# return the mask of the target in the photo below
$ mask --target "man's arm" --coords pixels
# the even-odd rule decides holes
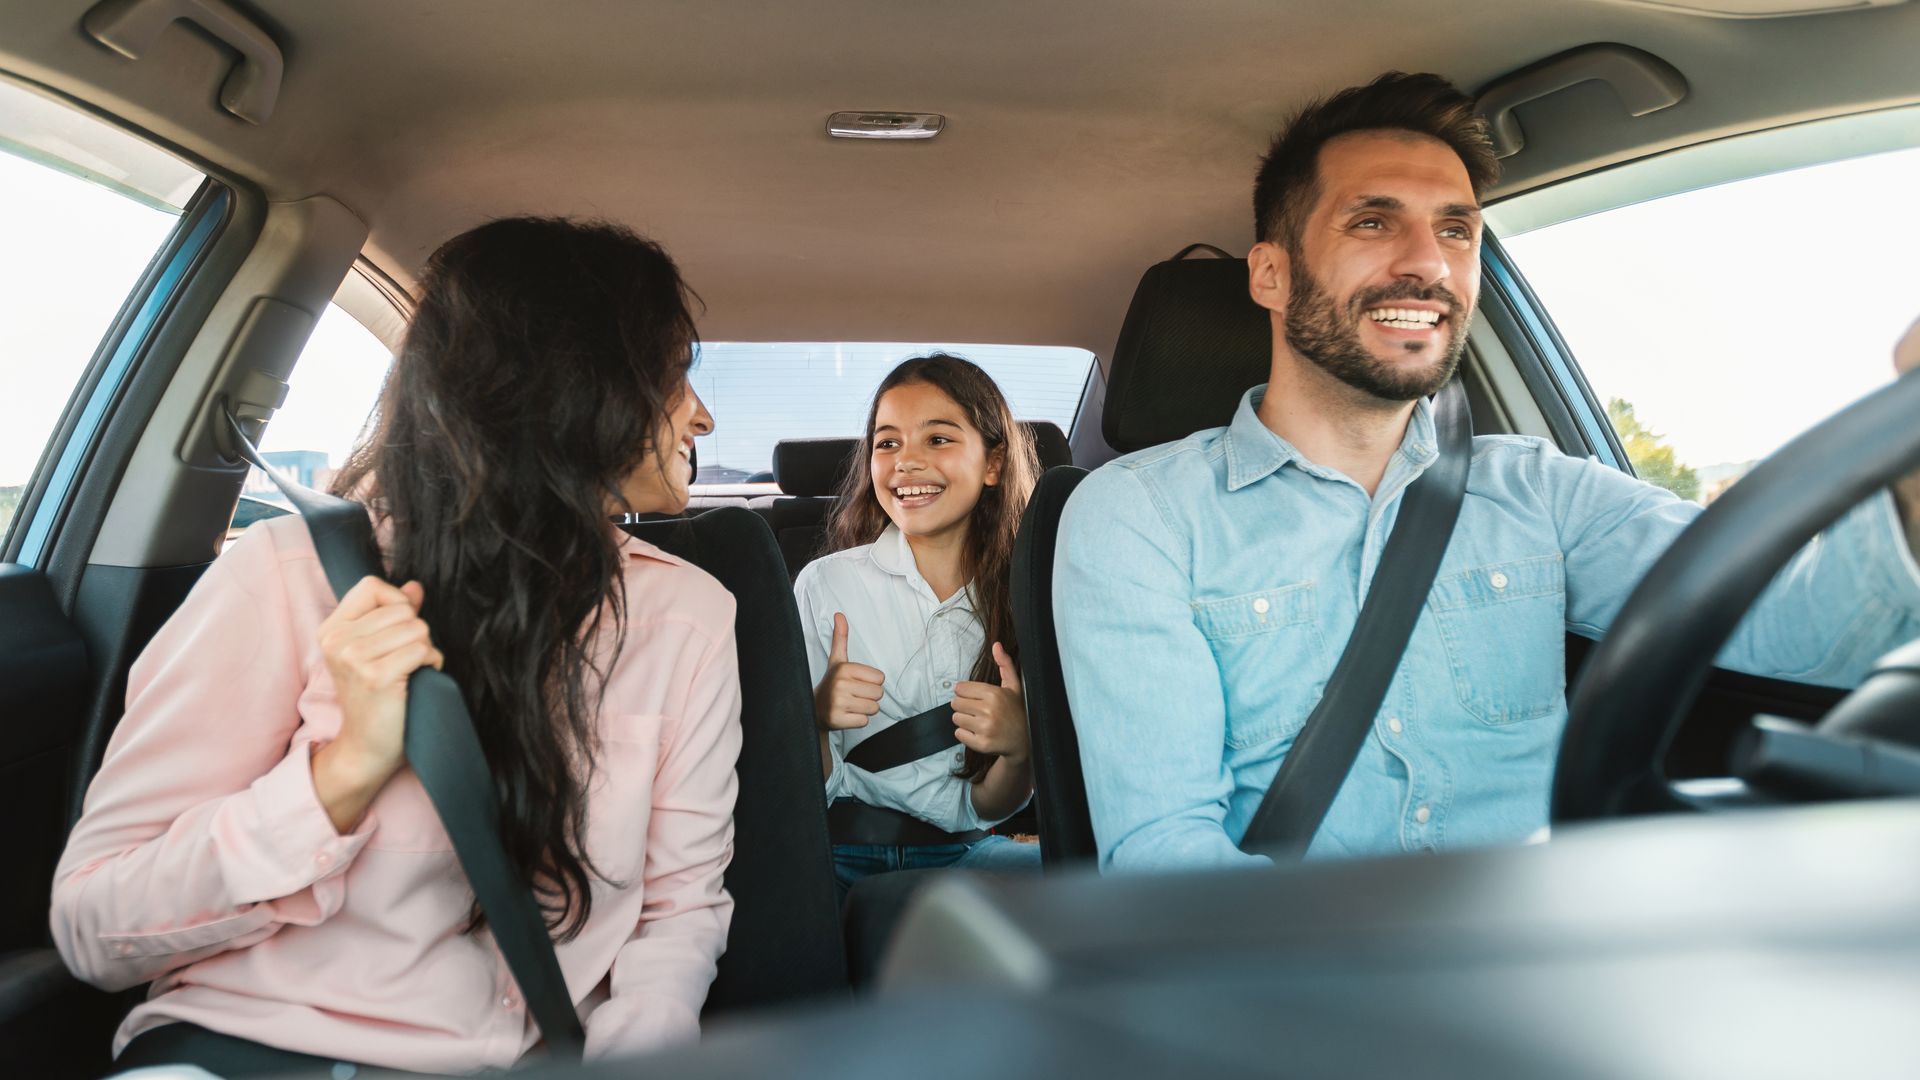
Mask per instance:
[[[1781,569],[1716,660],[1721,666],[1757,674],[1836,686],[1855,686],[1878,656],[1920,633],[1920,473],[1892,483],[1891,497],[1876,493],[1825,531]],[[1634,587],[1684,528],[1701,512],[1700,507],[1592,461],[1542,452],[1533,481],[1553,511],[1566,560],[1569,628],[1593,636],[1603,634]],[[1920,367],[1920,322],[1895,347],[1896,370],[1903,374]]]
[[[1072,709],[1102,869],[1149,870],[1259,865],[1268,860],[1241,852],[1223,826],[1234,785],[1226,760],[1225,703],[1213,654],[1193,621],[1186,547],[1168,527],[1137,476],[1127,469],[1108,467],[1089,475],[1066,506],[1058,542],[1053,594],[1064,677]]]
[[[1916,559],[1920,559],[1920,471],[1915,471],[1895,482],[1892,486],[1895,501],[1905,527],[1908,544]],[[1895,348],[1895,365],[1897,373],[1904,376],[1920,369],[1920,319],[1918,317]]]

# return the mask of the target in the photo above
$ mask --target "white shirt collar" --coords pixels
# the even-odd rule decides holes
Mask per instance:
[[[945,601],[939,601],[918,569],[911,547],[905,535],[897,526],[890,523],[869,549],[869,558],[878,567],[889,574],[907,579],[910,584],[941,607],[955,607],[971,611],[970,588],[964,586]]]

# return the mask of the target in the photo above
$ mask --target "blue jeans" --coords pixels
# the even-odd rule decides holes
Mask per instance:
[[[878,874],[898,870],[946,867],[993,872],[1037,872],[1041,865],[1039,844],[1016,841],[1004,836],[990,835],[972,843],[894,846],[851,844],[833,845],[835,875],[843,890],[861,879]]]

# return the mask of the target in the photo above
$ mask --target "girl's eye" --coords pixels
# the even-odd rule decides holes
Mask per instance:
[[[896,441],[892,439],[882,439],[876,441],[874,445],[875,450],[889,450],[897,447]]]
[[[950,443],[952,440],[945,436],[937,435],[931,437],[929,441],[934,445],[942,445]]]

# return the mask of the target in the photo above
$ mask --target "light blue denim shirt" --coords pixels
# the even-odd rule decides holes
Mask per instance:
[[[1068,502],[1060,531],[1054,590],[1058,634],[1103,870],[1246,865],[1261,860],[1235,847],[1345,647],[1407,487],[1437,455],[1431,409],[1421,401],[1374,497],[1345,476],[1309,461],[1256,417],[1264,386],[1246,394],[1231,425],[1123,457],[1091,473]],[[1449,547],[1398,672],[1351,773],[1309,851],[1310,857],[1430,850],[1523,840],[1547,824],[1549,787],[1566,714],[1564,631],[1600,636],[1646,570],[1702,508],[1590,459],[1569,458],[1542,439],[1500,435],[1475,438],[1469,488]],[[1886,649],[1920,635],[1920,578],[1889,494],[1881,492],[1795,556],[1718,659],[1724,667],[1807,682],[1851,686]]]

